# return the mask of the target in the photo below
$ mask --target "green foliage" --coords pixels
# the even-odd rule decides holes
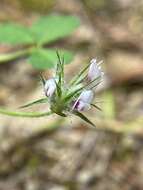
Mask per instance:
[[[48,42],[52,42],[58,39],[60,39],[67,36],[73,32],[79,25],[79,21],[76,17],[72,16],[65,16],[51,15],[49,16],[41,17],[39,20],[32,25],[31,30],[34,34],[35,35],[35,39],[38,43],[42,44]]]
[[[0,24],[0,43],[14,45],[28,45],[25,52],[25,49],[23,50],[25,55],[29,54],[29,63],[33,65],[34,68],[39,69],[45,69],[54,67],[55,64],[57,59],[56,53],[56,49],[49,49],[43,48],[44,44],[50,43],[59,39],[66,37],[72,33],[79,25],[79,20],[77,17],[71,16],[49,15],[50,16],[45,16],[41,17],[38,21],[34,22],[32,26],[28,28],[14,23],[8,23]],[[15,52],[9,55],[9,54],[4,55],[0,56],[0,62],[4,62],[12,60],[12,58],[17,58],[23,55],[22,53]],[[72,59],[73,58],[73,54],[71,52],[63,50],[59,50],[60,54],[64,55],[65,61],[65,63],[69,63]]]
[[[40,48],[38,49],[34,49],[29,58],[29,63],[33,65],[34,68],[41,69],[53,68],[54,67],[56,62],[57,62],[57,58],[56,51],[55,49],[44,49]],[[72,60],[73,56],[74,55],[70,52],[65,50],[60,50],[60,55],[63,55],[65,60],[65,64],[70,62]]]
[[[34,42],[32,35],[32,34],[29,29],[23,26],[17,24],[11,23],[7,23],[3,24],[0,24],[0,43],[10,44],[14,45],[19,44],[30,44]]]

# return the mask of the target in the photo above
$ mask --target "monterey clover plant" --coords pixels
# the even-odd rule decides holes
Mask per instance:
[[[2,109],[0,109],[0,113],[14,116],[33,117],[40,117],[49,115],[55,113],[63,117],[66,117],[71,114],[75,115],[79,117],[85,121],[93,126],[95,126],[83,113],[83,111],[89,110],[92,106],[100,110],[100,108],[96,105],[92,103],[94,98],[94,93],[95,87],[97,87],[100,83],[102,79],[104,73],[102,71],[100,66],[101,62],[97,62],[97,60],[96,59],[92,59],[89,64],[84,67],[68,84],[65,80],[64,71],[64,56],[62,59],[58,53],[57,54],[58,60],[55,71],[53,77],[47,80],[41,75],[41,79],[45,96],[45,97],[32,102],[27,104],[23,106],[21,106],[21,108],[25,108],[31,106],[35,104],[46,103],[48,103],[50,111],[48,112],[13,112]]]
[[[65,15],[52,14],[48,15],[42,16],[40,18],[35,20],[30,26],[26,26],[13,22],[8,22],[0,23],[0,45],[7,45],[12,48],[14,48],[13,51],[5,53],[0,52],[0,64],[2,64],[22,57],[27,58],[27,62],[32,65],[36,69],[43,70],[53,68],[55,67],[54,63],[56,62],[57,58],[55,49],[53,46],[57,40],[61,40],[66,37],[72,34],[80,25],[80,19],[75,16],[69,15]],[[65,64],[70,63],[74,56],[74,53],[69,50],[59,49],[60,55],[63,54],[65,58]]]

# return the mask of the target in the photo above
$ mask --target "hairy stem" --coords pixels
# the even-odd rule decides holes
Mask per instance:
[[[48,111],[50,112],[17,112],[19,111],[16,112],[7,110],[7,109],[0,108],[0,114],[8,115],[9,116],[24,117],[30,117],[28,118],[33,117],[40,117],[47,116],[52,114],[52,112]]]
[[[24,56],[28,54],[30,54],[30,52],[31,52],[33,48],[30,47],[30,48],[25,49],[17,51],[18,52],[14,52],[8,53],[0,54],[0,64],[4,63],[5,62],[11,61],[18,58],[22,56]]]

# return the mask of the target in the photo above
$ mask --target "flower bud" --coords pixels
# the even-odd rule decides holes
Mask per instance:
[[[96,79],[97,78],[101,79],[100,78],[105,74],[101,71],[101,65],[100,67],[101,62],[97,63],[97,60],[95,59],[93,59],[89,62],[91,63],[89,67],[88,76],[89,80],[92,81]]]
[[[77,100],[73,106],[73,109],[75,109],[79,111],[87,110],[90,109],[90,105],[93,99],[93,92],[90,90],[86,90],[82,92]]]
[[[52,78],[52,79],[47,80],[45,83],[44,90],[45,94],[47,97],[51,97],[54,93],[56,89],[56,86],[55,79]]]

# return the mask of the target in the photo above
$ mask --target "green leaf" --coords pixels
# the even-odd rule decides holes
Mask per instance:
[[[54,66],[54,62],[49,58],[51,58],[51,54],[45,50],[43,49],[35,49],[32,53],[29,58],[29,63],[32,64],[33,67],[37,69],[41,69],[43,70],[49,68],[53,68]]]
[[[54,49],[44,49],[40,48],[42,49],[35,49],[32,53],[29,59],[29,63],[33,65],[36,69],[40,69],[44,70],[45,69],[49,69],[54,67],[57,61],[57,57],[56,50]],[[65,63],[69,63],[72,59],[73,58],[73,54],[70,52],[65,50],[61,50],[59,51],[61,56],[64,56],[65,60]]]
[[[20,108],[24,108],[29,107],[36,104],[47,103],[48,102],[48,98],[46,97],[47,98],[42,98],[35,101],[33,101],[29,103],[22,106],[20,106]]]
[[[36,39],[38,43],[42,44],[48,42],[46,43],[52,42],[58,39],[60,39],[69,35],[78,27],[80,23],[78,18],[74,16],[66,16],[54,15],[50,15],[48,16],[44,16],[42,17],[32,25],[31,30],[35,35],[35,39]]]
[[[80,112],[78,111],[74,111],[73,114],[79,117],[86,122],[91,125],[95,127],[96,127],[87,117]]]
[[[34,38],[33,40],[32,34],[29,29],[23,26],[13,23],[3,23],[5,24],[0,24],[0,43],[12,44],[16,45],[17,44],[30,44],[34,42]]]

